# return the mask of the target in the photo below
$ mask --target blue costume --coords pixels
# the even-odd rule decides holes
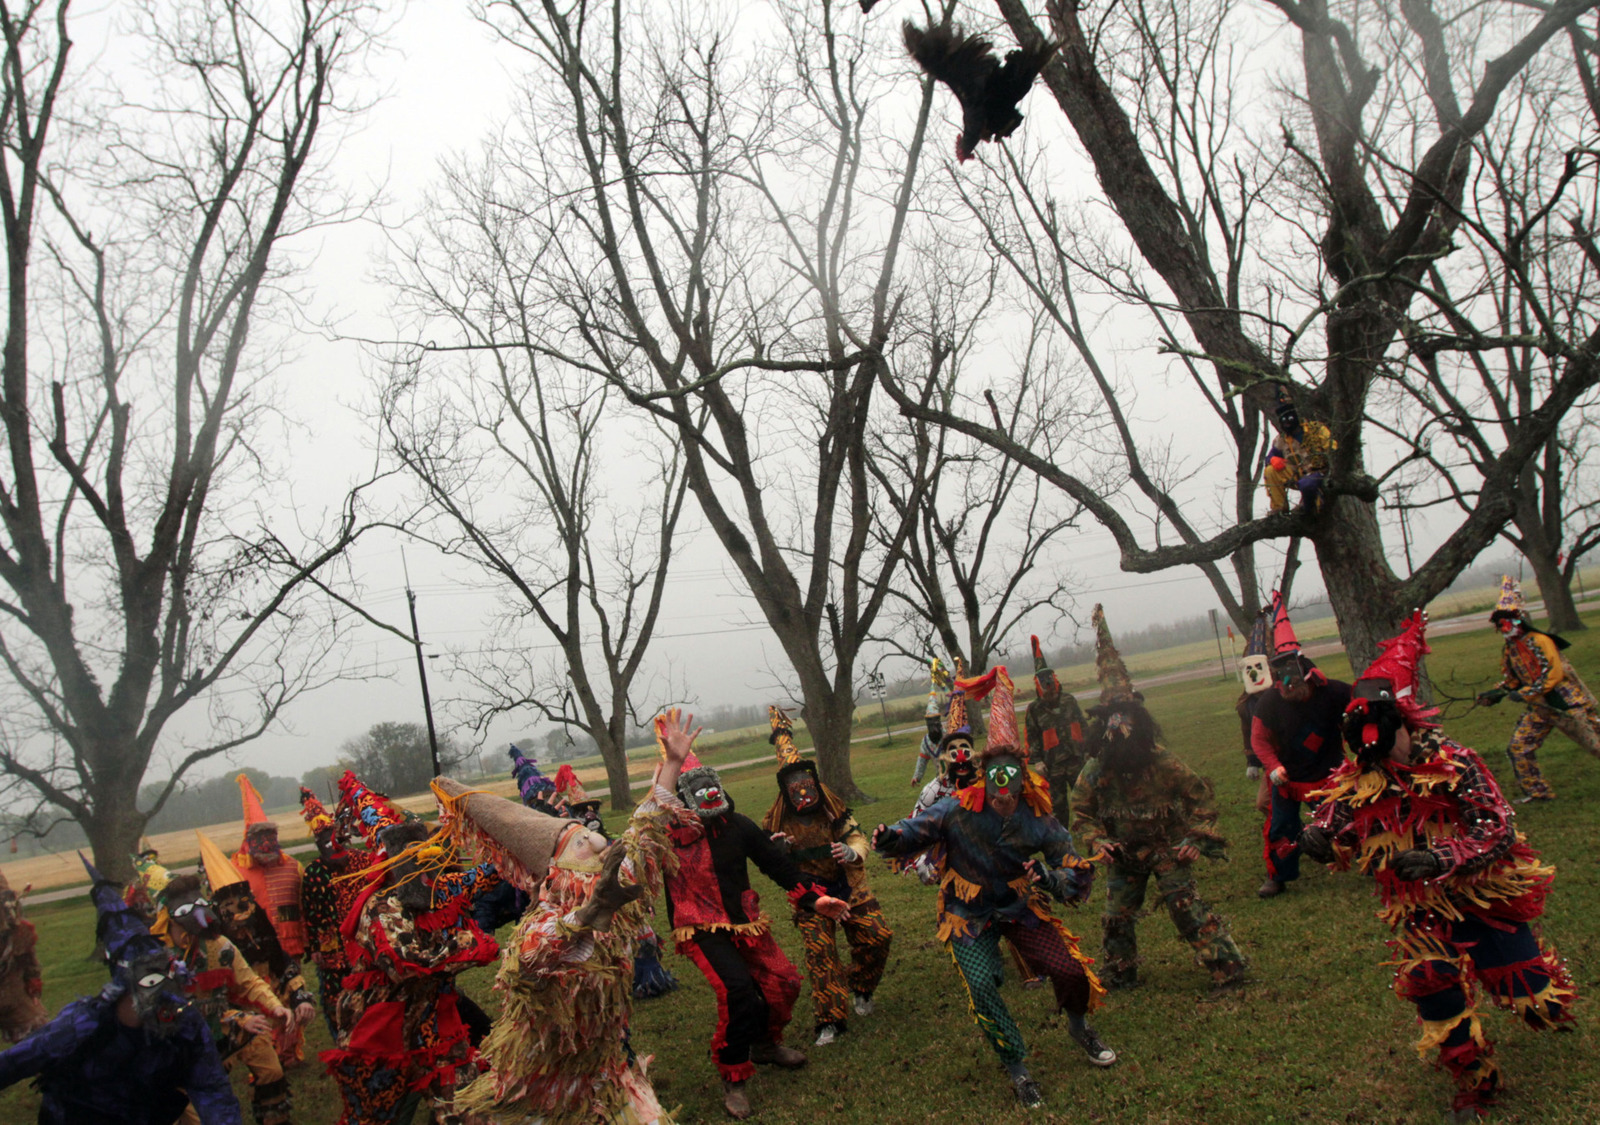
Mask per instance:
[[[70,1003],[42,1029],[0,1054],[0,1089],[32,1076],[41,1092],[38,1125],[172,1125],[192,1102],[203,1125],[240,1125],[242,1114],[202,1014],[182,993],[169,952],[122,901],[119,890],[85,862],[94,883],[91,894],[99,914],[98,935],[110,963],[112,978],[99,996]],[[127,997],[139,1022],[131,1027],[119,1019],[119,1007]]]

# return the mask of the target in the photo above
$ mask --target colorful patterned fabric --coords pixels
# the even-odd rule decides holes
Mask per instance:
[[[1514,728],[1507,752],[1520,788],[1526,797],[1552,799],[1554,792],[1538,766],[1537,753],[1553,729],[1561,731],[1592,755],[1600,756],[1600,712],[1595,699],[1561,651],[1556,639],[1540,631],[1528,631],[1517,637],[1506,639],[1502,657],[1503,679],[1499,687],[1529,706]]]
[[[710,1047],[715,1066],[724,1081],[745,1082],[755,1071],[750,1058],[751,1047],[758,1043],[780,1044],[800,991],[800,975],[767,931],[701,930],[677,949],[695,963],[711,986],[717,1002],[717,1016]]]
[[[1535,942],[1528,924],[1540,918],[1555,875],[1516,829],[1514,813],[1477,753],[1430,731],[1413,732],[1413,760],[1408,766],[1389,762],[1364,772],[1351,762],[1332,776],[1314,822],[1331,840],[1337,870],[1353,866],[1374,877],[1382,905],[1378,914],[1397,934],[1389,943],[1396,972],[1395,994],[1417,1004],[1424,1028],[1418,1052],[1440,1048],[1440,1063],[1457,1078],[1457,1107],[1483,1104],[1492,1098],[1498,1079],[1473,1003],[1473,981],[1480,982],[1496,1002],[1514,1008],[1533,1027],[1566,1022],[1575,992],[1572,978],[1553,950]],[[1396,856],[1416,849],[1433,853],[1439,872],[1425,880],[1402,880],[1392,866]]]
[[[453,1110],[483,1123],[539,1121],[547,1125],[636,1125],[656,1121],[671,1125],[672,1119],[663,1113],[646,1074],[650,1058],[634,1055],[628,1040],[633,991],[633,958],[637,942],[650,931],[647,921],[650,904],[661,890],[662,868],[671,850],[665,831],[670,815],[651,799],[641,805],[621,838],[628,855],[623,878],[644,888],[644,895],[617,911],[607,934],[574,928],[571,916],[588,902],[599,879],[599,863],[571,864],[558,858],[540,889],[538,902],[524,916],[505,950],[495,989],[504,997],[504,1009],[481,1046],[481,1059],[490,1069],[456,1094]]]
[[[282,1007],[276,995],[229,939],[219,934],[203,938],[169,926],[168,935],[192,980],[187,992],[194,998],[194,1008],[205,1020],[226,1069],[236,1060],[244,1063],[251,1075],[252,1110],[258,1125],[283,1125],[290,1120],[290,1094],[278,1055],[269,1036],[252,1034],[242,1024],[249,1014],[276,1015]]]
[[[1022,1033],[999,991],[1005,974],[998,946],[1002,935],[1009,940],[1030,969],[1051,981],[1058,1008],[1071,1013],[1082,1013],[1095,1007],[1103,992],[1076,940],[1057,920],[998,921],[984,925],[975,933],[944,942],[965,988],[973,1020],[1004,1064],[1020,1064],[1029,1053]]]
[[[284,950],[289,956],[298,958],[305,954],[306,940],[301,901],[301,886],[303,871],[298,861],[283,852],[276,863],[265,865],[242,853],[233,857],[234,862],[250,885],[257,904],[265,911]]]
[[[1269,496],[1270,509],[1274,512],[1288,510],[1287,488],[1292,485],[1315,495],[1316,487],[1308,481],[1318,482],[1331,466],[1331,454],[1338,446],[1325,423],[1304,420],[1302,436],[1298,439],[1279,431],[1268,454],[1269,462],[1263,473],[1264,485]]]
[[[796,912],[795,923],[804,941],[806,975],[809,979],[815,1023],[819,1026],[830,1023],[844,1025],[850,1012],[852,993],[871,997],[875,991],[886,968],[893,934],[878,907],[874,905],[863,909],[852,908],[850,917],[841,923],[813,911]],[[851,955],[848,971],[840,957],[836,934],[842,928]]]

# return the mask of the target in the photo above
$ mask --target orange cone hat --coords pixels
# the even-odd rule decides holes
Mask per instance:
[[[261,797],[252,784],[247,774],[240,773],[236,778],[241,791],[245,829],[247,833],[252,825],[260,823],[270,823],[270,819],[264,811]]]

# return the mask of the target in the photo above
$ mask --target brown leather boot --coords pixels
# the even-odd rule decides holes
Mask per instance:
[[[751,1117],[752,1111],[745,1089],[746,1082],[732,1082],[724,1080],[722,1084],[724,1096],[724,1108],[729,1117],[741,1120]]]
[[[807,1056],[798,1050],[779,1044],[771,1043],[753,1044],[750,1054],[751,1061],[757,1064],[775,1066],[786,1069],[794,1069],[805,1066],[807,1062]]]
[[[1264,899],[1278,896],[1286,891],[1286,884],[1268,877],[1258,889],[1257,893],[1259,897]]]

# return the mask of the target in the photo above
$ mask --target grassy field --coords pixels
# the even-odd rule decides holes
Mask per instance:
[[[971,1022],[949,958],[932,940],[932,893],[911,880],[893,877],[872,859],[876,888],[897,938],[873,1018],[855,1021],[840,1044],[812,1052],[812,1064],[798,1073],[761,1072],[750,1086],[759,1121],[775,1124],[938,1121],[1409,1123],[1436,1120],[1451,1091],[1447,1078],[1416,1059],[1413,1012],[1387,992],[1391,976],[1369,884],[1309,866],[1299,884],[1279,900],[1260,902],[1259,824],[1238,746],[1234,683],[1203,680],[1157,687],[1149,701],[1171,748],[1216,782],[1233,861],[1199,867],[1201,891],[1226,918],[1252,963],[1252,985],[1241,994],[1216,1001],[1162,912],[1141,923],[1144,987],[1115,997],[1095,1021],[1122,1061],[1109,1071],[1095,1071],[1050,1016],[1046,992],[1025,992],[1008,980],[1006,996],[1030,1041],[1032,1066],[1048,1097],[1045,1113],[1018,1111],[998,1065]],[[1546,934],[1569,960],[1582,993],[1594,994],[1600,974],[1600,891],[1593,840],[1600,767],[1557,734],[1543,760],[1560,799],[1523,809],[1519,825],[1561,872],[1545,918]],[[1534,1035],[1496,1011],[1485,1017],[1504,1074],[1503,1123],[1600,1121],[1600,1046],[1584,1005],[1575,1035]],[[721,1121],[720,1086],[706,1051],[714,1006],[710,991],[686,959],[668,956],[683,988],[635,1009],[634,1043],[656,1057],[651,1073],[684,1122]],[[46,1001],[52,1008],[99,987],[104,972],[86,962],[94,926],[85,906],[61,904],[34,910],[46,961]],[[866,826],[909,812],[913,742],[858,744],[855,776],[878,801],[857,810]],[[1446,695],[1465,696],[1497,676],[1498,646],[1488,633],[1441,639],[1429,667]],[[1474,709],[1454,705],[1446,728],[1509,777],[1502,750],[1519,708]],[[295,1073],[296,1121],[326,1125],[337,1118],[337,1097],[314,1061]],[[770,773],[761,767],[729,779],[741,810],[758,817],[776,793]],[[1092,954],[1099,953],[1100,888],[1091,905],[1066,914]],[[33,1120],[32,1091],[17,1088],[0,1095],[0,1122]],[[1600,632],[1579,633],[1572,654],[1581,670],[1600,668]],[[805,1047],[811,1023],[809,996],[801,997],[789,1041]],[[467,975],[465,986],[494,1012],[490,969]],[[765,743],[719,746],[710,759],[733,760],[758,754]],[[780,920],[778,937],[798,964],[801,950],[792,926]],[[756,877],[769,910],[781,916],[782,895]],[[1331,658],[1323,664],[1336,677],[1349,671]],[[310,1046],[328,1045],[319,1022]]]

